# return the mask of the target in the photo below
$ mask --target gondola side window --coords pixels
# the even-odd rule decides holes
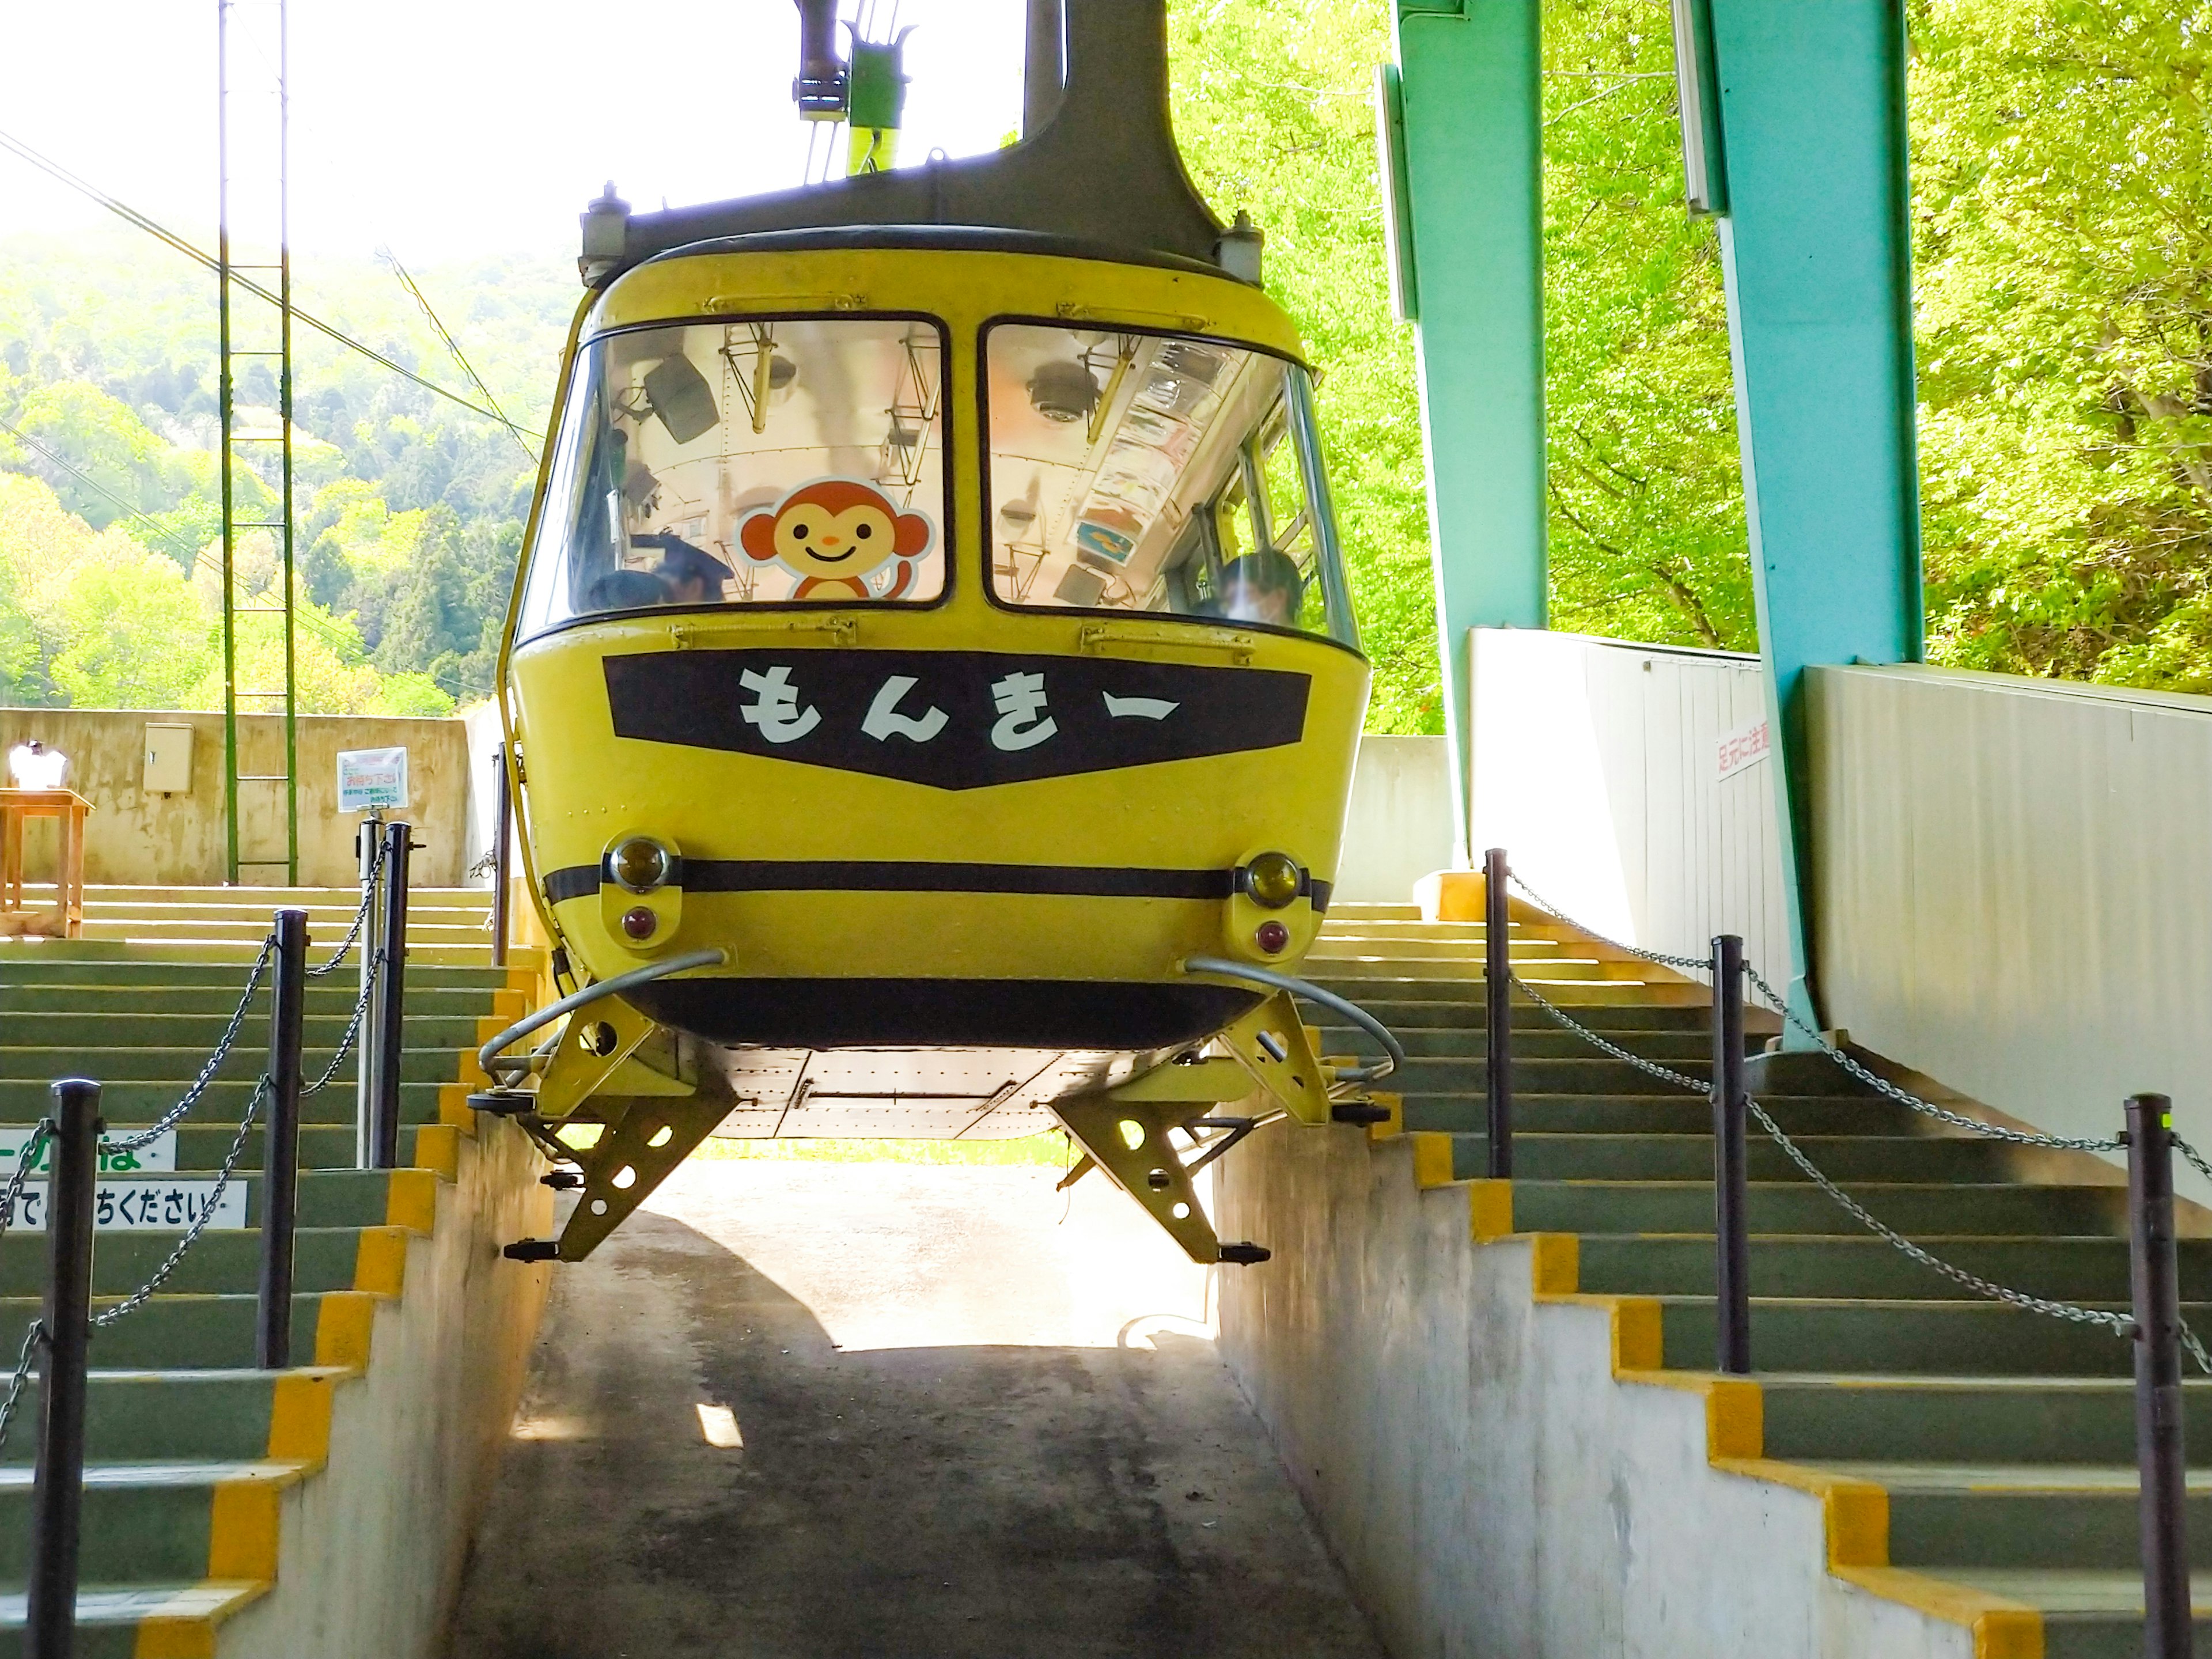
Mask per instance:
[[[1204,338],[1008,322],[989,329],[985,347],[993,593],[1000,602],[1025,607],[1138,611],[1283,628],[1355,643],[1328,495],[1308,475],[1312,427],[1310,380],[1297,365],[1262,352]]]
[[[664,607],[931,603],[944,594],[948,565],[942,328],[926,320],[843,317],[719,321],[635,330],[605,336],[583,349],[571,386],[525,589],[520,632],[526,636],[583,617]]]

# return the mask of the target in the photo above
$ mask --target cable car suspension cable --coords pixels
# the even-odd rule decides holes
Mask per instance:
[[[220,272],[221,263],[214,257],[5,132],[0,131],[0,149],[12,153],[210,270]],[[465,397],[413,371],[326,322],[294,306],[290,313],[295,319],[394,373],[482,417],[504,426],[528,447],[532,441],[543,443],[542,434],[531,434],[493,410],[479,406]],[[275,306],[283,304],[277,294],[234,270],[230,278],[240,288]]]

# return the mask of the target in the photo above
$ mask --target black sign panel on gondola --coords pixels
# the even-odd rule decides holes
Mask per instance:
[[[768,649],[684,651],[608,657],[604,664],[614,732],[623,738],[731,751],[959,790],[1294,744],[1302,738],[1310,678],[1304,673],[1071,657],[975,653]]]

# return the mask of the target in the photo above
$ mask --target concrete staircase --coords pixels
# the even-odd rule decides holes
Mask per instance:
[[[1335,906],[1306,972],[1380,1015],[1403,1039],[1412,1061],[1395,1081],[1422,1185],[1466,1182],[1475,1238],[1532,1243],[1536,1298],[1602,1301],[1613,1322],[1616,1376],[1622,1381],[1705,1393],[1713,1466],[1821,1497],[1832,1574],[1973,1632],[1972,1653],[1992,1659],[2136,1659],[2142,1642],[2131,1347],[2104,1330],[1978,1297],[1866,1231],[1802,1176],[1754,1123],[1750,1145],[1753,1378],[1716,1377],[1712,1161],[1710,1107],[1596,1051],[1524,1001],[1515,1007],[1515,1180],[1486,1182],[1481,926],[1425,922],[1411,906]],[[2124,1310],[2129,1294],[2124,1175],[2086,1155],[2023,1149],[1953,1131],[1873,1093],[1820,1055],[1771,1057],[1753,1092],[1817,1164],[1881,1218],[1960,1267],[2039,1296]],[[1516,970],[1620,1046],[1700,1079],[1711,1074],[1706,994],[1516,904]],[[2212,1334],[2212,1237],[2180,1244],[2183,1310],[2199,1332]],[[2212,1464],[2212,1382],[2192,1377],[2185,1389],[2191,1449]],[[2212,1565],[2212,1472],[2191,1480],[2191,1555]],[[2212,1639],[2212,1577],[2199,1583],[2197,1642]],[[1360,1051],[1360,1034],[1331,1027],[1331,1050]]]
[[[303,1364],[282,1373],[253,1370],[262,1139],[256,1129],[240,1161],[246,1226],[209,1231],[151,1303],[93,1338],[78,1652],[85,1659],[215,1654],[222,1622],[268,1590],[277,1577],[283,1495],[319,1475],[330,1451],[335,1391],[366,1368],[378,1308],[401,1293],[411,1238],[428,1234],[474,1122],[463,1101],[482,1027],[520,1015],[542,964],[534,952],[516,951],[510,968],[491,967],[482,891],[418,890],[410,902],[400,1170],[354,1170],[356,1048],[325,1090],[304,1100],[293,1345]],[[311,963],[326,959],[353,916],[354,896],[343,890],[92,889],[85,939],[0,944],[0,1127],[16,1137],[44,1111],[49,1080],[75,1074],[100,1080],[111,1131],[148,1125],[179,1097],[218,1042],[277,904],[310,908]],[[269,999],[263,990],[219,1079],[175,1134],[173,1171],[110,1174],[102,1183],[172,1188],[213,1180],[265,1060]],[[20,1650],[38,1391],[33,1381],[0,1459],[0,1656]],[[10,1368],[44,1291],[45,1237],[15,1231],[0,1243],[0,1346]],[[96,1294],[115,1299],[141,1285],[178,1241],[179,1231],[100,1231],[94,1249]],[[358,990],[353,958],[310,989],[306,1018],[307,1077],[319,1076],[342,1036]]]

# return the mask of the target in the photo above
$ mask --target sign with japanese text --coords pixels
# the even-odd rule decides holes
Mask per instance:
[[[96,1186],[94,1206],[95,1227],[109,1231],[186,1231],[212,1206],[215,1212],[208,1224],[215,1228],[241,1229],[247,1225],[246,1193],[244,1182],[234,1179],[216,1198],[218,1182],[213,1180],[157,1181],[100,1180]],[[8,1225],[26,1231],[42,1231],[46,1224],[47,1182],[26,1182],[16,1210]]]
[[[1763,717],[1723,735],[1717,743],[1718,778],[1725,780],[1767,758],[1771,749],[1768,721]]]
[[[404,746],[385,749],[339,752],[337,757],[337,772],[338,811],[346,812],[405,809],[409,805],[407,750]]]
[[[1303,735],[1310,678],[1301,673],[1087,658],[954,652],[793,650],[702,650],[610,657],[604,663],[614,732],[620,737],[750,754],[957,790],[1295,744]]]
[[[100,1175],[173,1171],[176,1167],[177,1131],[167,1130],[147,1145],[130,1152],[115,1150],[114,1142],[129,1138],[130,1130],[116,1130],[102,1136],[99,1146]],[[0,1129],[0,1170],[13,1171],[33,1131],[24,1127]],[[33,1170],[44,1174],[51,1170],[53,1146],[51,1138],[41,1146]]]

